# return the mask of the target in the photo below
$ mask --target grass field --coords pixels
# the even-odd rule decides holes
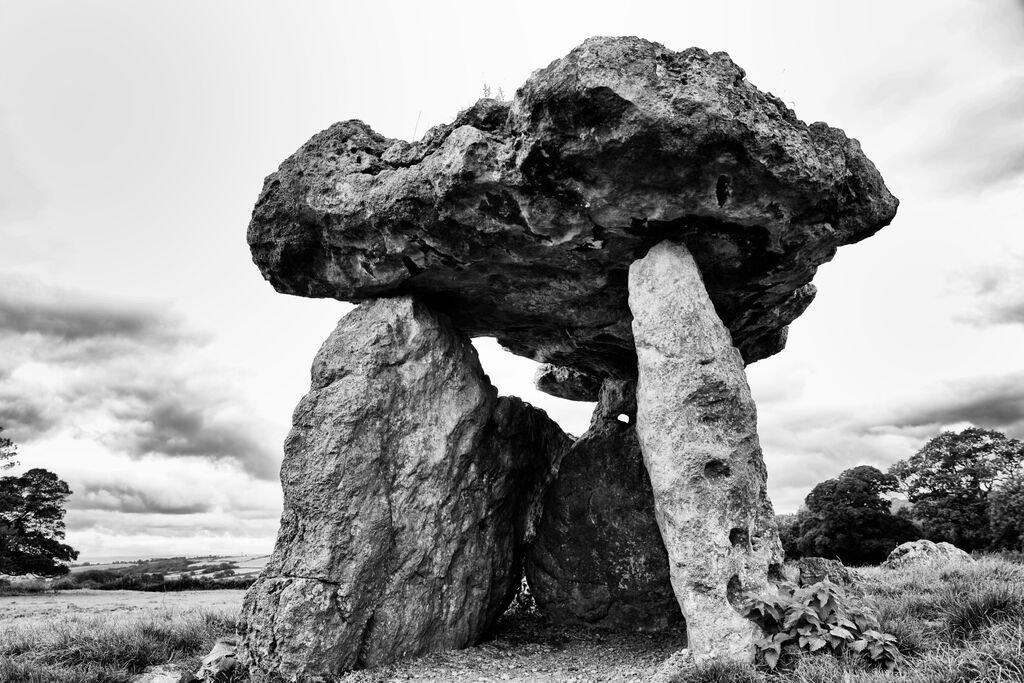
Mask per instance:
[[[800,656],[777,674],[737,667],[708,667],[676,677],[678,683],[880,683],[888,681],[906,683],[1024,683],[1024,566],[998,557],[983,557],[974,562],[956,566],[924,567],[890,570],[875,568],[857,569],[864,600],[876,608],[883,630],[896,635],[902,655],[897,670],[889,674],[867,668],[859,660],[827,656]]]
[[[0,597],[0,683],[126,683],[150,666],[170,663],[185,671],[194,671],[217,638],[233,633],[243,590],[213,590],[162,594],[149,592],[76,590]]]
[[[778,673],[746,667],[709,667],[679,672],[670,679],[682,683],[967,683],[1019,683],[1024,680],[1024,566],[991,556],[959,566],[891,570],[859,568],[861,599],[876,607],[883,630],[896,634],[902,653],[897,670],[889,674],[870,669],[853,658],[799,656],[786,663]],[[0,683],[119,683],[153,665],[172,663],[181,671],[193,670],[218,637],[233,633],[242,591],[223,590],[160,594],[125,591],[75,591],[0,598]],[[682,643],[678,636],[624,636],[586,630],[547,627],[534,616],[508,615],[495,639],[474,648],[411,659],[375,671],[356,672],[344,679],[358,683],[408,679],[446,681],[512,680],[581,681],[652,680],[665,656]]]

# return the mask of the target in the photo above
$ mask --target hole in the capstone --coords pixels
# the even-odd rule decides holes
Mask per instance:
[[[622,413],[624,414],[619,414],[616,419],[620,422],[626,424],[630,424],[630,419],[629,415]]]
[[[783,571],[783,566],[778,563],[773,563],[768,566],[767,574],[769,581],[776,583],[780,583],[787,580]]]
[[[731,186],[731,178],[726,175],[720,175],[716,184],[716,198],[720,207],[724,206],[731,195],[732,191]]]
[[[730,544],[735,547],[740,546],[749,547],[749,531],[745,528],[737,527],[730,530],[729,536]]]
[[[739,611],[742,608],[744,601],[742,585],[738,575],[733,575],[729,580],[726,587],[727,593],[727,599],[731,606]]]
[[[720,478],[729,476],[731,469],[728,464],[718,458],[709,460],[705,465],[704,470],[705,477],[712,478]]]
[[[541,364],[531,359],[513,354],[500,346],[496,339],[489,337],[479,337],[472,340],[482,367],[491,382],[502,396],[516,396],[535,407],[542,409],[568,434],[579,436],[589,429],[592,414],[596,403],[573,401],[556,397],[539,391],[535,388],[533,379],[537,369]]]

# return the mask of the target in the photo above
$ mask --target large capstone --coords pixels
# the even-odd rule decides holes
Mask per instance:
[[[284,510],[276,546],[268,567],[246,596],[243,609],[244,655],[254,681],[289,680],[326,681],[351,668],[377,665],[405,656],[469,645],[482,638],[506,607],[520,582],[521,553],[539,515],[540,499],[568,444],[568,438],[541,412],[516,399],[499,398],[481,368],[472,345],[446,318],[405,296],[364,304],[345,316],[318,353],[313,366],[311,389],[296,408],[283,463]]]
[[[357,301],[384,295],[413,293],[450,317],[468,336],[489,335],[515,353],[598,377],[633,378],[636,362],[627,296],[627,270],[632,262],[666,237],[686,245],[703,275],[707,294],[745,362],[776,354],[784,346],[787,326],[812,300],[815,268],[832,258],[837,247],[864,239],[890,222],[898,205],[856,140],[822,123],[805,124],[779,99],[754,87],[728,55],[691,48],[679,53],[640,38],[594,38],[532,75],[508,103],[486,98],[413,143],[383,137],[362,121],[343,121],[314,136],[267,178],[249,227],[248,238],[254,260],[273,286],[283,293]]]
[[[696,658],[753,661],[756,627],[741,615],[745,594],[765,592],[771,577],[779,572],[783,557],[771,505],[766,494],[766,473],[756,429],[756,411],[745,376],[742,358],[708,296],[697,263],[684,245],[663,241],[629,269],[629,302],[638,356],[637,433],[653,490],[655,511],[669,557],[671,581],[687,624],[688,646]]]
[[[559,623],[584,624],[619,630],[656,631],[683,621],[670,583],[668,558],[655,518],[652,490],[636,435],[635,383],[607,378],[603,384],[589,430],[574,443],[562,461],[558,475],[545,498],[543,517],[527,556],[526,576],[541,613]]]

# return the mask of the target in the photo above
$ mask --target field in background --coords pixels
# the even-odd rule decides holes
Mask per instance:
[[[101,564],[88,564],[72,565],[71,574],[95,571],[110,571],[135,574],[148,573],[163,573],[167,579],[176,579],[185,576],[195,577],[212,575],[220,571],[231,570],[234,577],[254,577],[266,566],[270,555],[243,555],[241,556],[208,556],[161,558]]]
[[[182,590],[243,589],[252,584],[270,559],[268,555],[256,556],[214,556],[159,558],[126,562],[75,565],[68,576],[51,579],[31,577],[0,577],[0,595],[78,589],[157,591],[161,592]]]
[[[377,670],[354,672],[341,681],[363,683],[413,679],[443,681],[567,681],[669,680],[681,683],[1019,683],[1024,680],[1024,565],[991,555],[969,564],[905,569],[859,568],[856,593],[877,610],[883,630],[895,634],[902,652],[896,674],[883,674],[850,657],[804,655],[787,662],[779,674],[746,667],[711,667],[667,672],[661,662],[684,643],[682,632],[653,635],[623,634],[554,626],[535,613],[511,611],[503,617],[494,639],[472,648],[409,659]],[[0,598],[0,683],[126,683],[149,666],[170,663],[177,671],[192,671],[217,638],[233,635],[242,591],[214,591],[162,593],[107,591],[73,591]]]
[[[0,633],[7,633],[12,628],[33,628],[70,619],[111,617],[115,619],[145,617],[160,614],[166,619],[198,611],[221,613],[235,617],[240,607],[245,590],[221,589],[220,590],[186,591],[167,593],[115,590],[76,590],[34,593],[0,597]]]

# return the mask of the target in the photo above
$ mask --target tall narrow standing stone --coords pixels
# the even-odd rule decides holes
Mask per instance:
[[[644,258],[630,265],[628,286],[638,358],[637,432],[654,493],[655,514],[669,555],[672,586],[687,622],[689,647],[698,659],[714,658],[751,661],[756,627],[739,612],[743,592],[763,590],[783,559],[772,508],[766,494],[766,472],[756,430],[756,411],[746,380],[743,361],[707,294],[700,271],[685,246],[665,241],[653,247]]]
[[[507,605],[520,581],[519,557],[525,535],[532,530],[537,501],[569,439],[541,412],[516,399],[497,398],[468,339],[446,319],[407,297],[365,303],[343,318],[314,360],[311,389],[296,408],[282,468],[284,511],[276,546],[268,567],[247,594],[243,606],[244,657],[254,681],[296,680],[310,683],[333,680],[347,669],[382,664],[401,657],[470,645],[484,635]]]

